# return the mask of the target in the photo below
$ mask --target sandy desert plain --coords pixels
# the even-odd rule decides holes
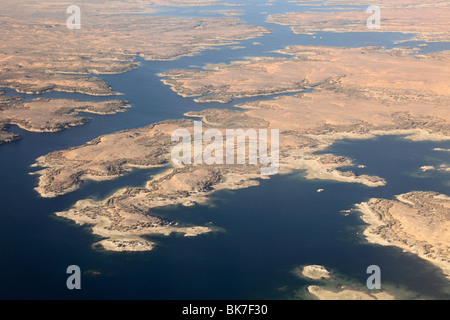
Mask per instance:
[[[320,179],[363,184],[371,188],[390,183],[381,177],[340,170],[353,164],[352,159],[332,154],[316,153],[343,139],[365,139],[386,135],[404,135],[414,141],[450,141],[450,51],[414,54],[417,48],[347,47],[292,45],[276,51],[284,55],[252,57],[227,64],[213,64],[198,68],[175,69],[159,74],[161,81],[182,97],[193,97],[198,104],[212,102],[226,103],[243,98],[262,98],[238,104],[234,109],[210,109],[188,112],[183,119],[170,119],[101,136],[82,145],[45,154],[36,159],[38,183],[35,189],[41,197],[52,198],[73,192],[90,180],[112,180],[127,174],[137,168],[163,168],[142,187],[124,187],[102,200],[81,199],[67,210],[55,214],[82,225],[90,225],[93,234],[103,237],[92,248],[115,251],[151,251],[157,244],[144,236],[178,233],[191,236],[217,231],[214,226],[186,226],[151,215],[155,208],[181,204],[188,206],[206,203],[211,194],[220,190],[235,190],[258,185],[261,179],[271,179],[260,175],[260,165],[177,165],[172,162],[171,151],[176,143],[171,140],[171,133],[180,127],[193,132],[193,120],[202,119],[204,129],[280,129],[280,175],[305,170],[307,179]],[[54,132],[85,124],[89,119],[77,114],[83,112],[101,114],[124,112],[133,107],[105,81],[95,75],[124,73],[140,67],[137,57],[152,61],[174,60],[184,56],[193,56],[204,50],[226,46],[270,33],[269,28],[245,23],[234,7],[221,18],[190,18],[157,16],[161,6],[208,6],[219,1],[156,1],[78,1],[83,8],[83,28],[69,32],[59,13],[73,3],[69,1],[1,1],[0,28],[4,40],[0,44],[0,87],[14,89],[17,93],[34,94],[53,91],[81,93],[94,96],[115,97],[104,101],[85,101],[39,98],[27,100],[0,92],[0,143],[13,143],[21,137],[7,129],[13,125],[32,132]],[[367,225],[364,235],[370,243],[399,247],[435,264],[450,279],[450,195],[424,190],[412,190],[393,199],[372,199],[355,205],[351,212],[358,213]],[[414,40],[430,43],[450,41],[450,2],[436,0],[413,0],[390,1],[378,0],[377,4],[382,8],[384,32],[414,33]],[[318,32],[367,32],[365,11],[336,10],[324,12],[295,12],[267,15],[268,22],[291,27],[293,33],[306,34]],[[393,294],[386,292],[371,295],[361,291],[344,288],[337,292],[310,285],[307,290],[318,299],[394,299]],[[325,1],[293,1],[300,6],[359,5],[359,1],[347,0]],[[306,266],[301,276],[329,278],[324,266]],[[153,14],[151,19],[134,13]]]

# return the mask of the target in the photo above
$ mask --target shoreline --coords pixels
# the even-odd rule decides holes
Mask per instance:
[[[386,246],[396,246],[407,252],[412,253],[440,268],[450,281],[449,238],[445,231],[446,226],[450,225],[450,197],[432,192],[420,192],[416,191],[396,196],[395,200],[378,199],[374,198],[356,205],[355,210],[361,214],[361,219],[368,225],[363,232],[364,237],[370,243]],[[432,210],[433,213],[424,214],[424,210]]]

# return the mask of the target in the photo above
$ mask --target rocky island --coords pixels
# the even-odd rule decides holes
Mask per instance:
[[[392,293],[385,290],[379,290],[371,291],[364,287],[355,283],[349,279],[342,279],[339,274],[334,274],[325,267],[320,265],[305,265],[307,266],[298,267],[293,271],[298,277],[316,281],[317,283],[313,285],[308,285],[305,292],[299,291],[295,297],[301,299],[334,300],[395,300],[396,298]]]

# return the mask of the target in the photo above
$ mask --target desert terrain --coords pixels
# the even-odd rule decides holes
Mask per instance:
[[[448,140],[450,115],[448,109],[449,92],[446,79],[439,70],[447,67],[440,56],[411,56],[377,48],[361,48],[355,49],[290,47],[285,51],[295,57],[291,59],[257,58],[205,71],[175,70],[163,74],[163,80],[181,95],[203,96],[220,101],[239,97],[288,92],[308,88],[314,91],[242,104],[234,110],[209,110],[186,113],[188,119],[163,122],[144,128],[129,130],[105,136],[82,146],[49,154],[38,159],[36,166],[45,168],[36,172],[40,177],[38,191],[43,196],[50,197],[76,190],[85,180],[113,178],[125,173],[134,166],[168,165],[165,173],[182,186],[173,185],[162,202],[150,195],[161,189],[159,177],[148,182],[146,188],[133,188],[122,190],[102,201],[83,200],[68,211],[60,214],[72,218],[94,212],[104,215],[107,207],[125,222],[130,212],[123,209],[131,204],[142,213],[151,213],[153,207],[186,203],[201,203],[212,192],[226,188],[238,189],[258,184],[258,166],[214,165],[175,165],[171,163],[170,152],[174,144],[169,138],[175,128],[185,128],[192,131],[194,119],[203,119],[204,129],[213,128],[221,130],[228,128],[267,128],[280,130],[280,174],[304,169],[308,179],[331,179],[339,181],[361,183],[373,187],[382,186],[387,182],[381,177],[359,176],[350,171],[341,171],[337,168],[353,165],[350,159],[329,154],[323,155],[314,154],[340,139],[347,138],[366,139],[377,135],[402,134],[417,140]],[[369,75],[358,70],[371,70],[370,63],[380,63],[384,67]],[[192,176],[188,180],[196,186],[184,187],[185,179],[179,180],[179,176]],[[156,134],[161,135],[158,139],[149,139]],[[399,84],[394,89],[391,85],[392,81]],[[297,79],[303,79],[303,84],[296,83]],[[98,234],[107,234],[94,228]],[[122,152],[124,144],[128,153]],[[397,72],[389,72],[395,66]]]
[[[171,151],[176,144],[171,138],[172,132],[181,128],[194,132],[194,120],[202,119],[204,129],[267,129],[280,131],[279,175],[304,170],[306,179],[323,179],[362,184],[375,188],[390,183],[382,177],[356,174],[341,168],[354,166],[352,159],[330,154],[317,154],[342,138],[367,139],[382,135],[406,135],[407,139],[443,141],[450,140],[450,51],[413,55],[415,48],[387,49],[380,47],[349,48],[293,45],[279,51],[284,57],[254,57],[227,64],[209,65],[203,68],[175,69],[160,74],[161,81],[182,97],[194,97],[197,102],[228,102],[241,98],[258,97],[257,101],[240,103],[234,109],[211,109],[186,113],[184,118],[163,121],[102,136],[82,145],[49,153],[36,159],[34,174],[39,177],[36,191],[43,197],[57,197],[79,189],[85,181],[115,179],[139,168],[161,168],[161,173],[150,178],[143,187],[124,187],[102,200],[82,199],[67,210],[55,214],[89,226],[93,233],[103,238],[93,247],[113,251],[150,251],[157,245],[147,236],[177,233],[193,236],[215,231],[215,226],[182,226],[153,214],[155,208],[178,205],[191,206],[207,202],[210,195],[219,190],[253,187],[269,177],[260,175],[261,165],[177,164],[172,162]],[[246,24],[231,11],[222,18],[186,18],[157,16],[161,5],[208,5],[216,1],[114,1],[81,1],[83,16],[81,30],[68,30],[65,9],[72,3],[61,1],[39,7],[37,1],[23,0],[20,9],[12,2],[1,1],[0,29],[6,41],[0,44],[0,87],[13,89],[20,93],[41,93],[49,91],[77,92],[90,95],[111,96],[120,94],[95,74],[121,73],[139,67],[136,57],[159,61],[194,55],[206,49],[235,44],[240,40],[254,38],[270,32],[267,28]],[[372,199],[358,206],[368,227],[365,233],[369,242],[394,245],[414,253],[449,272],[448,201],[446,196],[428,192],[412,192],[393,199]],[[83,102],[72,100],[40,99],[25,102],[0,92],[0,142],[13,142],[18,136],[7,131],[9,125],[18,125],[28,131],[51,132],[86,122],[77,112],[108,114],[125,110],[129,105],[124,101]],[[428,0],[417,4],[412,1],[403,0],[398,2],[382,1],[382,31],[412,33],[416,40],[428,42],[448,41],[449,6],[447,2]],[[269,22],[291,26],[295,33],[366,31],[367,12],[338,10],[330,13],[303,12],[269,16]],[[309,292],[319,298],[331,299],[338,298],[392,298],[387,292],[375,297],[347,289],[338,293],[311,285]],[[335,5],[356,5],[356,1],[334,0]],[[133,13],[152,14],[151,19]]]
[[[65,12],[73,3],[69,1],[44,2],[35,0],[12,1],[0,1],[2,12],[0,19],[0,29],[4,40],[0,45],[0,88],[10,88],[25,94],[39,94],[51,91],[73,92],[98,96],[108,96],[120,94],[102,79],[95,77],[94,74],[114,74],[121,73],[137,68],[140,64],[134,60],[139,57],[149,60],[172,60],[184,56],[196,55],[204,49],[232,44],[240,40],[257,37],[269,32],[266,28],[246,24],[238,18],[231,17],[194,19],[152,15],[151,17],[141,14],[153,14],[159,11],[153,6],[193,6],[213,4],[217,1],[86,1],[81,1],[77,3],[81,11],[81,29],[68,29],[66,21],[70,15]],[[21,109],[12,104],[0,93],[0,109],[9,109],[19,113]],[[43,106],[40,100],[41,110],[49,122],[53,119],[54,105]],[[1,142],[13,141],[10,133],[2,131],[0,135]],[[14,118],[23,118],[27,115],[16,114]],[[0,129],[6,128],[0,124]]]
[[[381,15],[381,23],[379,32],[400,32],[413,35],[413,40],[432,42],[449,41],[450,37],[450,27],[448,23],[450,16],[450,5],[447,1],[431,0],[418,1],[403,0],[397,1],[381,0],[374,3],[369,3],[379,7]],[[292,30],[296,33],[302,34],[307,33],[315,33],[319,31],[344,32],[368,32],[367,21],[374,11],[368,12],[366,11],[369,5],[355,0],[332,0],[326,2],[326,6],[332,8],[328,11],[321,11],[291,12],[284,14],[271,15],[267,21],[274,23],[291,26]],[[296,1],[300,6],[325,7],[324,3],[305,1]],[[347,8],[337,7],[343,5],[348,6]]]
[[[369,242],[385,245],[394,245],[406,251],[411,252],[433,263],[441,268],[448,278],[450,278],[450,262],[449,258],[450,250],[450,235],[449,231],[450,225],[450,197],[433,192],[416,192],[399,195],[393,200],[375,198],[357,205],[357,209],[362,213],[362,218],[368,225],[364,233]]]

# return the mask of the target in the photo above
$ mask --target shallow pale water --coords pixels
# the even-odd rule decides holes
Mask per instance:
[[[450,163],[450,153],[432,150],[437,147],[450,148],[449,142],[409,142],[398,137],[384,137],[368,141],[340,141],[326,151],[355,158],[355,163],[367,165],[365,169],[352,168],[355,172],[379,175],[388,181],[387,187],[369,188],[361,185],[326,181],[306,181],[301,171],[288,176],[276,176],[257,187],[232,192],[224,191],[214,194],[210,206],[182,207],[158,209],[157,214],[188,224],[212,224],[223,231],[194,238],[174,237],[150,237],[159,243],[155,251],[143,253],[110,253],[91,250],[91,244],[97,240],[88,230],[56,217],[52,213],[66,209],[78,200],[88,197],[101,199],[123,186],[140,186],[160,170],[136,170],[131,174],[113,181],[89,182],[73,193],[53,199],[41,199],[33,189],[37,184],[37,177],[27,174],[37,169],[29,167],[38,157],[51,151],[80,145],[103,134],[147,125],[157,121],[182,117],[185,112],[210,108],[232,108],[235,104],[258,99],[254,98],[239,99],[227,104],[212,103],[198,104],[193,99],[179,97],[155,75],[170,69],[233,61],[249,56],[282,56],[271,52],[293,44],[343,46],[352,47],[371,45],[393,47],[396,40],[411,39],[411,35],[374,32],[351,34],[320,33],[318,37],[293,34],[288,27],[266,23],[262,12],[280,13],[299,10],[296,4],[278,1],[274,6],[257,6],[258,1],[250,1],[248,6],[235,8],[244,10],[243,20],[273,29],[274,33],[238,43],[246,48],[233,51],[232,46],[206,51],[199,55],[166,62],[143,62],[140,68],[123,74],[101,76],[116,90],[124,94],[120,99],[128,100],[133,106],[125,112],[109,116],[87,115],[93,119],[90,123],[57,133],[30,133],[14,127],[10,130],[21,134],[23,140],[0,146],[0,298],[30,298],[215,299],[288,299],[308,283],[293,276],[291,270],[297,266],[307,264],[322,264],[360,283],[365,284],[367,265],[376,264],[381,267],[383,283],[413,291],[419,297],[450,298],[444,291],[448,286],[438,268],[412,255],[403,253],[398,249],[367,244],[359,235],[363,226],[356,214],[345,216],[339,212],[372,197],[392,198],[396,194],[417,190],[430,190],[449,194],[448,175],[436,173],[421,174],[420,166]],[[79,265],[83,272],[82,291],[67,291],[65,269],[72,264]],[[50,92],[40,95],[30,95],[25,97],[72,98],[87,100],[104,100],[112,97],[92,97],[80,94]],[[188,16],[193,12],[182,13],[185,8],[176,8],[166,13]],[[448,48],[448,43],[421,48],[427,50]],[[206,10],[223,9],[229,7],[213,6]],[[326,192],[316,193],[318,188],[324,188]],[[15,95],[14,90],[8,90],[8,95]],[[99,271],[95,277],[90,271]]]

